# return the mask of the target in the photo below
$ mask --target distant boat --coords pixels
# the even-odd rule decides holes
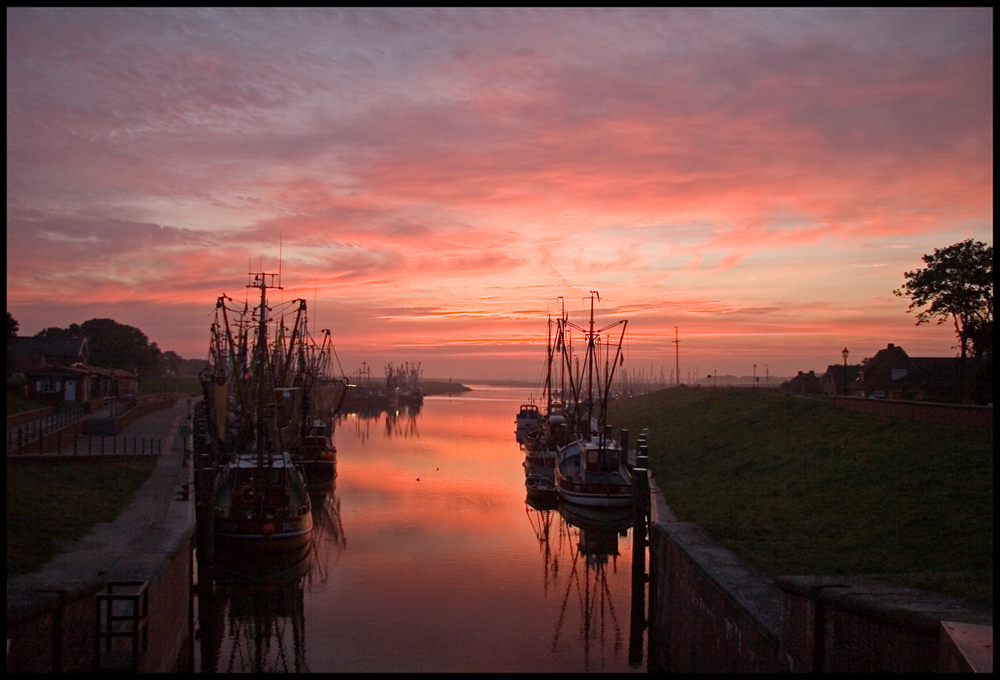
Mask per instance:
[[[521,405],[518,413],[515,418],[515,435],[518,443],[523,443],[530,431],[538,427],[541,421],[541,414],[539,406],[533,403],[530,403]]]

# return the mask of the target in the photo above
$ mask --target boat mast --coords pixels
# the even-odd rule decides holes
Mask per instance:
[[[255,373],[254,377],[257,382],[256,427],[257,459],[258,471],[271,468],[272,458],[268,443],[268,429],[265,424],[267,420],[266,411],[267,384],[270,371],[267,337],[268,310],[266,302],[266,292],[268,288],[281,288],[274,285],[274,274],[248,272],[249,282],[247,288],[260,288],[260,300],[258,324],[254,361]],[[259,483],[263,483],[263,474],[258,474]],[[267,276],[271,276],[271,286],[266,281]]]

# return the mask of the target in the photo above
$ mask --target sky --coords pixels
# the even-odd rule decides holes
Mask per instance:
[[[245,298],[248,271],[282,272],[277,299],[306,298],[315,328],[329,328],[344,371],[418,362],[426,377],[544,379],[547,318],[565,306],[572,322],[586,324],[592,290],[598,327],[627,318],[625,358],[631,370],[690,379],[693,375],[790,375],[842,363],[845,346],[853,364],[894,342],[913,356],[955,356],[953,326],[917,325],[907,299],[892,295],[925,254],[969,238],[993,244],[993,9],[7,9],[7,305],[23,335],[103,316],[138,327],[161,348],[188,358],[206,358],[217,297]]]

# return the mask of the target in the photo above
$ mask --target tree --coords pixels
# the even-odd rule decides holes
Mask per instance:
[[[13,344],[17,337],[17,332],[19,328],[19,324],[8,310],[7,331],[7,340],[6,344],[7,352],[7,369],[8,373],[12,370],[14,361],[13,360]]]
[[[961,350],[961,370],[964,384],[966,359],[971,349],[976,361],[977,379],[982,377],[989,381],[989,393],[992,394],[993,258],[993,247],[984,243],[969,239],[922,256],[926,267],[904,273],[906,281],[901,289],[893,291],[896,296],[911,298],[908,313],[925,306],[931,305],[917,314],[917,325],[936,319],[939,325],[949,319],[953,321]]]
[[[109,368],[120,368],[143,375],[151,374],[156,369],[161,353],[156,343],[150,343],[146,335],[137,328],[117,322],[108,318],[89,320],[80,325],[72,324],[67,328],[50,327],[39,332],[36,336],[64,338],[87,337],[91,365]]]

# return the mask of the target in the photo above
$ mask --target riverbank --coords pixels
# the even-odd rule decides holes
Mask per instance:
[[[448,381],[421,381],[421,388],[426,396],[433,396],[459,393],[472,391],[472,389],[460,383]]]
[[[992,430],[888,418],[838,409],[829,401],[782,396],[762,390],[675,388],[611,404],[608,421],[636,433],[646,426],[650,429],[650,465],[670,507],[680,520],[695,523],[770,577],[789,574],[872,575],[903,584],[992,603]]]

